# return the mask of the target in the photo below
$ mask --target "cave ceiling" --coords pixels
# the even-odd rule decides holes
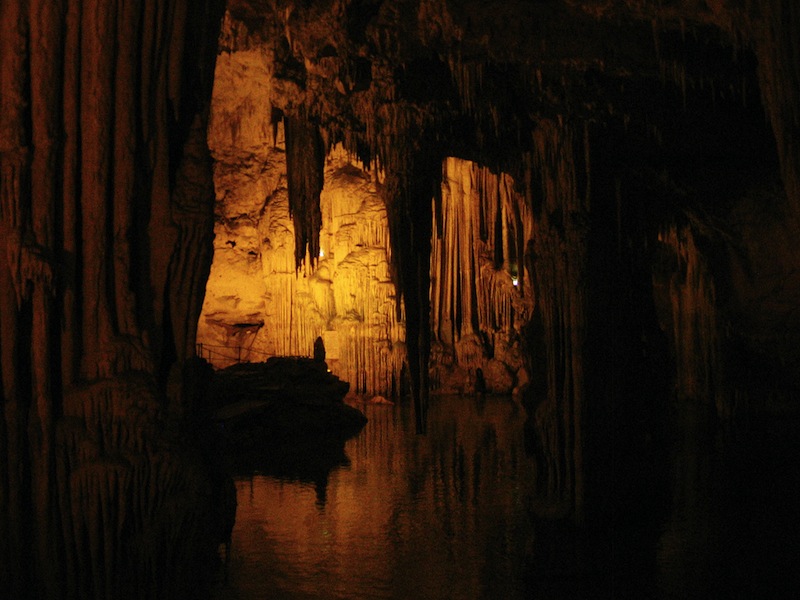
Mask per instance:
[[[521,186],[529,177],[530,156],[536,154],[537,131],[586,131],[594,153],[605,152],[615,164],[604,171],[580,165],[578,178],[621,177],[648,191],[637,198],[658,213],[664,204],[729,220],[724,236],[738,236],[734,205],[747,195],[749,203],[788,204],[789,214],[798,215],[798,165],[796,143],[800,73],[792,60],[798,9],[781,0],[762,3],[728,0],[558,0],[482,2],[469,0],[440,0],[291,2],[274,0],[231,0],[227,5],[230,20],[220,39],[220,53],[258,47],[270,57],[270,103],[274,118],[310,122],[318,131],[326,152],[338,142],[365,165],[387,172],[385,195],[393,238],[401,238],[409,220],[429,229],[430,212],[424,205],[436,192],[436,172],[446,156],[461,157],[512,175]],[[400,295],[419,278],[410,269],[406,248],[425,253],[430,249],[419,237],[393,240]],[[299,216],[297,262],[315,242],[314,218]],[[296,207],[309,206],[313,188],[292,201]],[[309,168],[321,157],[306,158]],[[714,231],[714,222],[697,227]]]
[[[576,118],[602,121],[615,114],[660,120],[672,105],[684,105],[688,95],[730,97],[759,102],[752,43],[760,27],[748,11],[724,2],[589,2],[549,1],[527,2],[416,1],[392,2],[285,2],[236,0],[227,4],[232,18],[245,26],[246,35],[222,41],[223,48],[246,44],[268,43],[275,59],[275,106],[288,114],[304,106],[332,140],[347,141],[366,158],[391,162],[386,140],[406,132],[420,145],[435,146],[444,154],[477,154],[479,159],[511,161],[530,146],[529,132],[544,118]]]

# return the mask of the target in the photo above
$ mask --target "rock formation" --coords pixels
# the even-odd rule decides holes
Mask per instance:
[[[0,259],[2,398],[0,418],[0,581],[16,596],[108,596],[128,574],[152,589],[168,586],[153,564],[187,565],[213,485],[169,419],[192,414],[194,344],[242,348],[252,355],[309,354],[320,335],[333,369],[356,390],[387,395],[407,370],[421,430],[430,388],[469,389],[479,367],[487,387],[519,391],[529,413],[547,510],[580,520],[595,511],[611,466],[643,447],[662,396],[703,404],[721,419],[795,409],[800,258],[794,250],[800,227],[800,8],[790,0],[543,0],[425,0],[227,1],[142,0],[127,2],[7,0],[0,7],[0,224],[5,247]]]
[[[0,587],[9,598],[184,596],[201,584],[200,570],[217,546],[207,533],[213,514],[215,487],[208,469],[181,432],[177,418],[192,411],[192,400],[183,392],[184,362],[194,354],[196,324],[210,260],[213,192],[211,164],[205,137],[221,3],[152,2],[13,1],[0,6],[0,229],[4,245],[0,262],[0,358],[2,362],[0,433]]]

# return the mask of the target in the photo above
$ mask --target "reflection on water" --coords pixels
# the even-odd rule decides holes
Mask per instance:
[[[219,600],[265,598],[290,599],[359,599],[696,598],[791,598],[800,585],[800,532],[796,508],[800,490],[798,423],[766,423],[744,432],[731,432],[696,408],[678,407],[667,445],[665,485],[651,485],[660,478],[637,475],[631,485],[622,485],[619,473],[610,501],[622,517],[609,525],[589,523],[590,536],[570,542],[563,529],[533,518],[536,479],[532,459],[525,455],[522,430],[524,411],[510,399],[442,397],[431,400],[427,436],[416,435],[412,410],[406,406],[366,405],[367,426],[345,445],[346,462],[318,476],[250,475],[236,479],[239,506],[234,530],[228,584],[214,591]]]
[[[258,475],[236,479],[239,506],[233,534],[229,585],[217,592],[217,598],[376,598],[418,599],[526,598],[524,565],[533,531],[528,508],[534,480],[533,466],[523,449],[522,428],[524,413],[511,399],[443,397],[432,400],[426,436],[415,435],[413,414],[408,406],[366,405],[365,412],[370,421],[357,438],[349,440],[344,448],[350,464],[333,470],[326,481],[311,483]]]

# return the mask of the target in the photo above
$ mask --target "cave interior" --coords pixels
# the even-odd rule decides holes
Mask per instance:
[[[203,524],[217,522],[221,482],[195,431],[209,365],[225,367],[232,347],[252,361],[271,355],[311,354],[315,338],[324,338],[331,368],[359,394],[408,397],[422,433],[431,393],[473,393],[478,388],[515,397],[527,411],[526,429],[539,469],[542,494],[531,510],[571,531],[636,530],[644,491],[658,486],[667,427],[685,409],[702,415],[708,427],[683,434],[766,441],[777,466],[771,474],[787,499],[799,489],[790,459],[798,413],[800,344],[800,6],[792,0],[323,0],[144,0],[114,4],[95,0],[6,0],[0,7],[0,420],[0,584],[15,598],[107,597],[124,588],[131,597],[184,597],[223,535]]]

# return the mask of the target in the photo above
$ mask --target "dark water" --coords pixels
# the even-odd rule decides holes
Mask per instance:
[[[382,599],[527,598],[524,571],[533,528],[528,510],[534,467],[524,451],[522,434],[523,410],[510,399],[439,398],[434,399],[429,415],[429,430],[426,436],[415,435],[413,414],[407,406],[367,405],[363,408],[370,421],[358,437],[348,441],[344,449],[350,463],[333,470],[325,481],[307,482],[257,475],[237,479],[238,511],[232,542],[229,583],[218,592],[217,598]]]
[[[797,516],[800,506],[800,438],[797,423],[778,420],[753,424],[745,431],[731,431],[706,418],[703,412],[685,406],[672,415],[663,463],[651,465],[662,474],[635,482],[640,495],[616,515],[620,525],[589,527],[601,536],[569,541],[556,526],[534,517],[536,466],[523,450],[524,411],[510,399],[443,397],[432,399],[426,436],[416,435],[412,410],[406,406],[365,405],[368,426],[343,448],[348,461],[321,476],[296,478],[253,475],[236,479],[239,506],[234,532],[228,583],[214,592],[217,599],[345,599],[710,598],[800,598],[800,529]]]
[[[682,407],[677,413],[670,463],[670,508],[655,546],[657,591],[659,598],[800,598],[800,423],[794,415],[754,418],[743,427],[716,424],[699,415],[696,408]]]

